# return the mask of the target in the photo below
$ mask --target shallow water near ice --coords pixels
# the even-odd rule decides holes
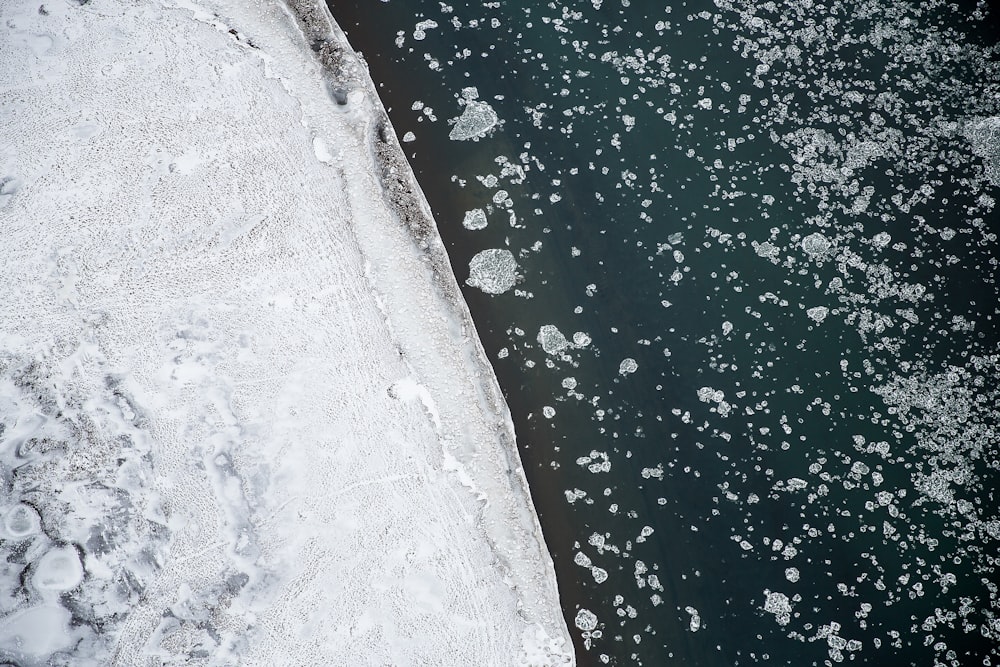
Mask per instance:
[[[609,0],[573,4],[428,2],[332,2],[334,15],[367,61],[397,130],[428,199],[514,417],[532,494],[557,567],[565,617],[573,629],[580,664],[708,665],[783,664],[997,664],[1000,641],[1000,602],[994,583],[999,540],[996,388],[1000,379],[998,352],[996,163],[1000,158],[996,15],[967,3],[795,2],[780,6],[735,2],[650,3]],[[481,290],[482,276],[466,283],[479,252],[508,248],[517,264],[517,282],[504,290]],[[476,141],[463,141],[469,86],[499,119]],[[489,225],[463,224],[474,209],[484,210]]]

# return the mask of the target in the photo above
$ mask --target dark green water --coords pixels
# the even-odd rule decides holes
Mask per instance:
[[[783,664],[986,665],[1000,662],[998,431],[997,185],[1000,181],[1000,73],[992,44],[1000,32],[985,5],[839,2],[739,3],[727,2],[449,3],[392,0],[335,3],[331,11],[367,60],[399,135],[412,131],[417,140],[403,144],[434,212],[461,282],[475,253],[495,247],[512,251],[522,276],[515,289],[493,296],[468,286],[465,294],[514,416],[526,472],[556,566],[567,622],[572,626],[580,664],[707,665]],[[477,142],[448,140],[470,85],[503,123]],[[537,337],[546,324],[566,335],[585,332],[591,343],[547,354]],[[486,208],[489,225],[477,231],[462,227],[464,213]],[[594,613],[598,626],[591,630],[573,627],[582,609]],[[415,40],[417,23],[435,21]]]

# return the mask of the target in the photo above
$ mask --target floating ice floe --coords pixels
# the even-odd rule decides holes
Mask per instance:
[[[776,620],[779,625],[786,625],[790,622],[792,609],[791,603],[787,595],[779,592],[775,592],[765,591],[766,598],[763,611],[773,614]]]
[[[486,102],[475,100],[467,100],[463,114],[457,118],[449,136],[451,140],[463,141],[472,139],[477,140],[487,135],[499,122],[499,118],[494,109]]]
[[[516,282],[518,265],[512,253],[505,249],[487,249],[476,254],[469,262],[470,276],[466,282],[470,286],[475,287],[488,294],[501,294],[512,288]]]
[[[466,212],[463,221],[463,225],[466,229],[473,230],[478,230],[486,228],[488,224],[487,218],[484,210],[480,208],[476,208]]]
[[[437,28],[439,24],[435,20],[430,19],[429,19],[416,23],[413,35],[414,40],[421,41],[426,38],[426,30]]]
[[[690,615],[689,628],[691,632],[697,632],[701,627],[701,618],[697,609],[691,606],[686,606],[685,611]]]
[[[804,252],[813,257],[823,256],[831,247],[831,243],[822,233],[815,232],[802,239],[801,246]]]
[[[823,322],[829,314],[829,309],[824,306],[816,306],[818,307],[809,308],[806,312],[808,317],[817,323]]]
[[[569,342],[559,329],[553,325],[544,325],[540,328],[537,338],[537,340],[547,354],[557,355],[570,346]]]
[[[587,632],[595,630],[598,624],[598,620],[596,615],[588,609],[581,609],[577,614],[575,618],[575,623],[576,627],[583,631]]]
[[[632,358],[626,358],[620,363],[619,370],[619,375],[625,376],[635,372],[638,368],[637,362]]]

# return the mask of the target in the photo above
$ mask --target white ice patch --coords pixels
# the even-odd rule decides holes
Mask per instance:
[[[488,249],[478,253],[471,259],[469,264],[470,276],[466,282],[470,286],[475,287],[488,294],[501,294],[511,289],[516,282],[518,265],[512,253],[505,249]]]
[[[494,109],[486,102],[474,100],[468,100],[462,114],[454,120],[455,124],[449,135],[449,139],[458,141],[477,140],[485,136],[499,124],[499,118]]]
[[[27,663],[42,664],[51,654],[70,648],[79,638],[80,632],[70,627],[71,613],[63,607],[53,604],[36,606],[11,614],[0,620],[0,653],[6,656],[17,657]]]
[[[407,131],[404,135],[402,140],[406,143],[414,142],[416,139],[416,135],[411,131]]]
[[[618,373],[623,376],[625,376],[634,373],[638,369],[638,365],[636,361],[632,358],[625,358],[620,364]]]
[[[804,237],[801,243],[802,250],[807,254],[813,257],[823,256],[830,248],[832,243],[822,234],[817,232]]]
[[[5,537],[15,539],[19,539],[38,532],[40,528],[40,520],[38,514],[32,507],[23,504],[19,504],[8,510],[4,517],[3,526],[6,533]]]
[[[72,547],[52,548],[38,561],[32,580],[32,585],[40,592],[61,592],[72,590],[82,581],[84,572],[77,552]]]
[[[319,137],[315,137],[313,140],[313,150],[316,157],[319,161],[328,164],[332,164],[334,161],[334,157],[330,151],[325,141]]]
[[[701,627],[701,618],[697,609],[691,606],[686,606],[685,611],[690,615],[689,626],[689,630],[692,632],[697,632]]]
[[[442,424],[439,412],[431,394],[427,388],[411,377],[407,377],[400,380],[391,386],[389,395],[407,402],[417,400],[421,403],[431,418],[437,429],[441,429]]]
[[[575,623],[576,627],[583,631],[588,632],[595,630],[598,624],[598,618],[594,613],[587,609],[581,609],[577,614],[575,618]]]
[[[816,306],[818,307],[809,308],[806,312],[807,316],[818,324],[823,322],[829,314],[829,309],[824,306]]]
[[[431,19],[427,19],[416,24],[413,34],[414,40],[421,41],[426,38],[426,30],[432,29],[438,27],[438,23]]]
[[[763,611],[773,614],[778,624],[783,626],[788,624],[791,618],[792,606],[788,596],[779,592],[772,592],[765,590],[766,598]]]
[[[488,223],[485,211],[479,207],[466,212],[463,221],[463,225],[466,229],[473,230],[478,230],[486,228]]]
[[[553,325],[550,324],[541,326],[537,336],[537,340],[547,354],[555,355],[560,353],[569,346],[569,342],[563,334]]]

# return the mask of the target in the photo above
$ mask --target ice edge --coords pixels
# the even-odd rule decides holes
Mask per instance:
[[[559,630],[568,650],[573,645],[560,607],[553,563],[544,539],[517,449],[514,427],[509,409],[501,393],[497,377],[487,357],[426,199],[407,160],[363,58],[353,50],[346,35],[336,22],[325,2],[313,0],[283,0],[321,66],[327,88],[335,102],[343,104],[352,89],[363,89],[376,122],[368,127],[368,140],[376,172],[389,208],[408,231],[415,246],[429,261],[439,294],[463,328],[459,340],[467,364],[479,380],[480,402],[496,420],[495,429],[502,443],[509,474],[530,515],[530,539],[546,569],[546,592],[556,603],[555,610],[522,597],[528,583],[520,581],[518,568],[511,565],[516,545],[503,543],[502,537],[490,531],[488,517],[484,524],[488,541],[522,606],[541,607],[534,610],[539,618],[525,618],[526,621],[541,621],[547,628]],[[371,284],[382,297],[386,294],[374,279]],[[363,253],[369,253],[362,242]]]

